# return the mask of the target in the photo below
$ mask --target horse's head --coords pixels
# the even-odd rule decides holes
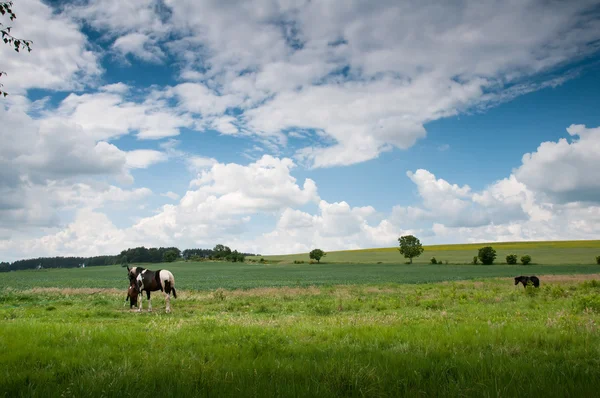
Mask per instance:
[[[135,289],[136,287],[138,293],[141,294],[141,292],[143,288],[142,273],[138,274],[134,282],[132,283],[135,285]]]
[[[518,283],[523,281],[525,277],[523,276],[519,276],[514,278],[514,285],[517,285]]]
[[[127,266],[128,276],[130,283],[134,283],[137,277],[141,272],[144,268],[140,267],[133,267],[129,268],[129,266]]]

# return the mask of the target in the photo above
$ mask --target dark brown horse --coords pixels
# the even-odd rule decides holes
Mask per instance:
[[[127,296],[125,302],[129,301],[130,303],[130,309],[138,305],[138,296],[139,292],[137,287],[135,283],[130,283],[130,285],[128,289]]]
[[[527,286],[530,282],[535,288],[539,288],[540,284],[539,278],[535,276],[519,276],[514,278],[515,282],[516,283],[513,284],[518,285],[518,283],[522,283],[524,287],[528,287]]]
[[[177,298],[175,287],[175,283],[173,275],[170,271],[166,270],[151,271],[142,267],[127,267],[130,284],[134,284],[139,294],[144,290],[146,291],[148,302],[148,310],[151,311],[152,309],[150,292],[159,290],[165,294],[166,308],[166,312],[170,312],[170,294],[173,293],[174,298]],[[142,298],[140,295],[139,300],[138,312],[142,310]]]

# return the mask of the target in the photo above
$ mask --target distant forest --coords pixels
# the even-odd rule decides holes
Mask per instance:
[[[244,261],[244,256],[255,256],[251,253],[240,253],[235,250],[233,252],[228,246],[218,245],[211,249],[187,249],[183,251],[175,247],[169,247],[151,248],[141,247],[131,248],[124,250],[118,255],[112,255],[89,257],[43,257],[31,259],[18,260],[11,263],[7,262],[0,262],[0,272],[6,272],[16,270],[48,268],[70,268],[111,265],[121,264],[122,265],[140,263],[150,263],[171,262],[180,259],[199,261],[205,259],[220,259],[232,261]]]

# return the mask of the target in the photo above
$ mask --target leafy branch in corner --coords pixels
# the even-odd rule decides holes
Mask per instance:
[[[27,49],[31,53],[31,46],[32,42],[31,40],[21,39],[14,37],[11,33],[11,27],[7,26],[0,22],[0,37],[3,42],[13,47],[16,52],[21,52],[19,51],[23,49]],[[0,2],[0,14],[3,16],[8,16],[11,22],[16,19],[16,14],[12,11],[13,1],[7,2]],[[0,95],[5,97],[9,94],[2,90],[3,84],[0,83]],[[0,71],[0,78],[7,73],[3,71]]]

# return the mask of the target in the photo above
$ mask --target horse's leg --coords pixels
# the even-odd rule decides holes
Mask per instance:
[[[141,312],[142,310],[142,304],[143,294],[139,294],[138,297],[138,312]]]
[[[149,304],[148,305],[148,311],[151,312],[152,310],[151,298],[150,291],[147,291],[147,296]]]
[[[165,291],[165,296],[166,308],[166,312],[169,313],[171,309],[170,308],[170,294]]]

